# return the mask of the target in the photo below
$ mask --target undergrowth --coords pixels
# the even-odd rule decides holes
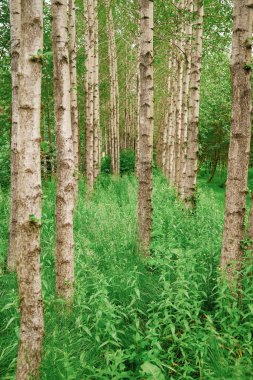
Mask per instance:
[[[151,258],[144,260],[136,255],[136,213],[137,191],[136,179],[130,175],[119,179],[103,176],[99,179],[94,193],[86,205],[84,184],[80,182],[80,193],[75,215],[75,301],[71,310],[66,310],[64,304],[54,296],[54,257],[55,237],[54,218],[55,184],[50,182],[44,186],[42,232],[42,276],[45,318],[45,333],[43,359],[41,370],[41,380],[85,380],[152,379],[156,380],[179,379],[206,379],[243,380],[253,379],[252,353],[253,307],[252,268],[246,267],[244,273],[244,295],[240,306],[233,305],[225,285],[218,282],[218,267],[222,233],[223,211],[219,196],[213,189],[199,186],[198,207],[194,215],[187,214],[164,178],[155,174],[153,200],[153,232]],[[14,379],[19,331],[19,321],[16,276],[4,272],[8,235],[8,194],[0,193],[0,230],[1,234],[0,247],[1,272],[0,283],[0,378],[4,380]]]

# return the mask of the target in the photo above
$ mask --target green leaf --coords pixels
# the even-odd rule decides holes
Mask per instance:
[[[144,374],[153,376],[151,378],[151,379],[156,380],[165,380],[165,378],[160,368],[153,364],[149,362],[144,362],[141,366],[141,368]]]

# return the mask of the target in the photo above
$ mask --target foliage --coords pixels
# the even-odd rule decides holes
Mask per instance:
[[[223,219],[224,190],[217,186],[219,178],[210,187],[206,183],[206,178],[200,179],[198,207],[195,216],[184,212],[173,191],[168,189],[167,181],[157,173],[154,178],[154,193],[153,198],[154,214],[152,258],[144,260],[136,255],[136,211],[137,183],[133,176],[124,176],[119,179],[101,175],[88,205],[84,203],[85,186],[80,182],[80,194],[75,216],[75,255],[76,291],[74,306],[68,311],[62,302],[54,298],[54,254],[55,238],[54,215],[55,183],[46,183],[43,194],[42,239],[42,275],[45,316],[45,337],[41,379],[93,379],[99,380],[118,379],[169,379],[246,380],[252,378],[252,314],[253,310],[252,265],[246,265],[243,279],[245,292],[240,306],[234,304],[228,297],[227,286],[217,280]],[[1,291],[0,304],[1,335],[0,350],[0,377],[4,380],[14,379],[19,329],[17,287],[15,275],[4,273],[4,263],[7,247],[8,194],[0,192],[1,267],[0,287]]]
[[[121,175],[134,173],[135,167],[135,155],[134,151],[130,150],[124,150],[120,152],[120,173]],[[105,174],[109,174],[110,172],[111,158],[110,156],[107,156],[103,158],[101,168],[101,172]]]

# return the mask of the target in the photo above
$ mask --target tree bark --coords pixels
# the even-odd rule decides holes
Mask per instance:
[[[194,13],[196,17],[193,28],[192,54],[191,63],[190,85],[189,96],[189,117],[187,141],[187,147],[186,170],[182,198],[187,208],[194,208],[196,204],[196,188],[197,170],[198,148],[198,130],[199,116],[200,94],[201,67],[202,57],[202,42],[204,9],[202,0],[194,0]]]
[[[99,61],[98,38],[98,4],[97,0],[93,0],[94,2],[94,94],[93,92],[94,99],[93,103],[94,109],[93,113],[94,117],[94,133],[93,144],[93,169],[94,171],[93,176],[95,182],[100,172],[100,160],[99,137],[100,121],[99,98]]]
[[[73,228],[74,190],[74,158],[72,134],[71,121],[70,81],[70,77],[67,26],[67,0],[52,0],[52,28],[53,50],[54,72],[54,103],[57,152],[57,183],[56,206],[56,260],[55,264],[56,278],[56,288],[57,296],[62,298],[71,304],[74,293],[74,251]]]
[[[243,250],[242,243],[244,236],[244,222],[247,185],[248,168],[250,152],[251,126],[252,99],[251,80],[251,56],[252,34],[252,11],[253,3],[246,0],[234,0],[234,17],[232,47],[231,76],[232,82],[232,121],[228,162],[228,173],[226,191],[226,204],[223,237],[222,250],[220,262],[221,269],[226,273],[231,286],[235,285],[240,286],[240,279],[235,279],[240,273],[243,255]]]
[[[140,121],[139,144],[139,165],[138,178],[139,182],[138,191],[138,234],[139,248],[145,255],[149,255],[150,251],[151,232],[152,222],[152,166],[153,144],[153,121],[154,117],[153,102],[153,1],[149,0],[140,0],[141,25],[140,26],[141,33],[140,40]]]
[[[138,28],[137,47],[137,56],[136,77],[136,110],[137,108],[136,115],[136,119],[137,123],[136,130],[136,134],[135,153],[135,174],[138,179],[139,167],[139,153],[140,155],[139,149],[139,145],[140,125],[140,18],[139,16],[138,24]]]
[[[169,175],[169,182],[171,186],[174,186],[175,182],[175,145],[176,123],[176,108],[177,102],[176,104],[177,96],[177,90],[178,86],[177,81],[177,69],[176,60],[174,55],[173,53],[172,60],[172,91],[170,108],[169,115],[169,127],[168,125],[169,131],[169,161],[168,165],[169,167],[168,171]]]
[[[51,128],[52,128],[51,122],[51,118],[50,99],[49,85],[48,81],[49,79],[47,75],[46,76],[46,83],[47,101],[47,115],[48,129],[49,147],[50,155],[51,173],[51,178],[54,178],[55,174],[55,173],[54,154],[52,132]]]
[[[84,0],[84,12],[86,23],[86,32],[85,36],[86,48],[86,85],[86,116],[85,139],[85,163],[87,183],[87,194],[93,190],[94,184],[94,155],[93,157],[94,149],[94,55],[95,51],[94,36],[94,0]]]
[[[165,144],[164,147],[165,151],[164,174],[169,180],[170,177],[170,171],[171,167],[170,162],[170,157],[171,139],[172,137],[171,132],[171,125],[172,109],[172,105],[173,79],[174,81],[173,74],[173,64],[174,62],[170,53],[169,52],[168,71],[168,98],[167,103],[168,111],[166,114],[166,121],[165,119],[166,127],[166,135],[164,140]]]
[[[15,271],[17,263],[18,251],[16,242],[17,240],[17,206],[18,208],[17,199],[17,185],[18,165],[19,145],[18,141],[19,131],[19,104],[18,100],[19,92],[19,81],[20,59],[20,47],[21,25],[21,0],[10,0],[10,21],[11,31],[10,29],[11,37],[11,61],[12,83],[12,116],[11,139],[11,185],[10,208],[9,235],[9,241],[7,261],[7,267],[9,271]]]
[[[177,54],[177,91],[176,112],[175,135],[175,152],[174,157],[175,163],[174,161],[175,169],[175,186],[178,192],[179,189],[180,178],[180,174],[181,146],[181,141],[182,137],[181,132],[182,108],[182,102],[183,80],[183,58],[180,50]],[[179,44],[180,48],[182,48],[182,41],[180,41]]]
[[[73,147],[74,156],[75,176],[75,197],[78,192],[78,173],[79,169],[78,165],[79,159],[79,130],[78,115],[77,92],[77,79],[76,56],[76,23],[75,4],[75,0],[69,0],[69,48],[70,70],[70,87],[71,109],[71,123],[72,127]]]
[[[120,175],[120,163],[119,140],[119,96],[118,81],[117,58],[116,45],[115,38],[114,23],[112,9],[109,0],[105,0],[106,7],[107,11],[107,23],[108,45],[109,59],[110,81],[110,126],[109,130],[110,136],[110,144],[111,166],[111,170],[112,174],[116,175]]]
[[[20,332],[16,379],[24,380],[38,377],[41,360],[43,335],[44,330],[40,268],[40,237],[41,215],[41,172],[40,149],[40,123],[41,101],[41,65],[42,61],[41,53],[43,46],[43,17],[42,0],[21,0],[21,34],[19,95],[19,121],[18,139],[20,148],[19,159],[19,170],[17,180],[17,243],[19,254],[17,267],[20,307],[21,320],[20,325]]]
[[[193,21],[189,20],[186,25],[185,31],[186,33],[186,40],[184,46],[184,62],[183,83],[182,106],[181,131],[181,144],[180,148],[181,152],[180,156],[180,170],[179,187],[178,191],[181,198],[183,197],[185,176],[186,172],[187,145],[188,118],[188,108],[189,86],[190,82],[191,60],[191,55],[192,33],[192,22]],[[193,11],[193,1],[189,0],[187,4],[187,9],[190,16]]]

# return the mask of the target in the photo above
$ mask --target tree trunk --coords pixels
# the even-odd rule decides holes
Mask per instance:
[[[93,0],[94,2],[94,94],[93,92],[94,99],[93,103],[94,109],[93,116],[94,114],[94,136],[93,143],[94,141],[93,150],[93,161],[94,159],[93,168],[94,171],[93,176],[95,181],[98,176],[100,172],[100,168],[99,145],[99,131],[100,127],[99,102],[99,61],[98,38],[98,4],[97,0]]]
[[[170,176],[170,159],[171,137],[171,128],[172,107],[172,102],[173,80],[173,61],[170,53],[169,55],[168,70],[168,98],[167,103],[168,111],[166,114],[166,118],[165,122],[166,126],[166,135],[164,140],[165,146],[164,144],[165,153],[164,151],[165,156],[164,161],[164,174],[169,180]]]
[[[119,141],[119,96],[118,81],[117,58],[116,45],[115,38],[114,23],[112,9],[109,0],[105,0],[107,11],[107,28],[108,40],[109,58],[110,80],[110,127],[109,131],[110,135],[110,144],[111,166],[111,170],[112,174],[116,175],[120,175],[120,164]]]
[[[75,9],[75,0],[69,0],[69,48],[70,70],[70,87],[71,109],[71,122],[72,128],[73,148],[74,156],[75,176],[74,180],[75,184],[75,197],[78,192],[78,166],[79,158],[78,154],[79,148],[79,132],[78,115],[77,92],[77,80],[76,57],[76,23],[75,18],[76,20]]]
[[[47,101],[47,113],[48,129],[49,147],[50,156],[51,172],[51,178],[54,178],[55,174],[54,156],[53,141],[52,136],[52,132],[51,127],[52,129],[51,120],[50,99],[49,85],[48,80],[49,80],[47,76],[46,77],[46,81]]]
[[[85,37],[86,47],[86,85],[86,116],[85,139],[85,163],[87,182],[87,194],[93,190],[94,184],[94,159],[93,155],[94,145],[94,47],[95,49],[94,40],[94,7],[93,0],[84,0],[84,12],[86,23],[86,33]]]
[[[187,141],[187,147],[186,170],[183,191],[183,200],[187,208],[194,208],[196,204],[196,186],[197,170],[198,148],[198,132],[199,114],[200,92],[201,69],[202,55],[202,42],[204,9],[202,0],[194,0],[194,14],[196,15],[196,19],[194,22],[192,47],[191,70],[190,79],[189,102],[189,117]]]
[[[9,241],[7,263],[7,267],[9,271],[15,271],[17,262],[18,252],[16,241],[17,239],[17,197],[16,193],[17,189],[18,161],[19,147],[18,141],[19,129],[19,104],[18,100],[19,88],[20,52],[21,21],[21,0],[11,0],[10,3],[11,47],[11,61],[12,83],[12,117],[11,140],[11,185],[10,208],[9,235]]]
[[[139,16],[138,25],[138,29],[137,50],[137,56],[136,77],[136,110],[137,108],[136,115],[136,119],[137,123],[136,130],[136,135],[135,154],[135,174],[138,179],[139,167],[139,153],[140,155],[139,148],[139,144],[140,124],[140,18]]]
[[[54,72],[54,97],[55,119],[57,154],[57,184],[56,207],[56,260],[55,264],[56,278],[56,288],[57,296],[61,297],[71,304],[74,292],[74,252],[73,229],[74,189],[74,158],[72,134],[71,121],[70,81],[70,78],[67,25],[67,0],[57,1],[59,0],[52,0],[52,28],[53,50]]]
[[[190,82],[191,60],[191,55],[192,33],[192,24],[191,20],[187,22],[185,30],[186,32],[186,40],[184,46],[184,61],[183,83],[182,106],[181,131],[181,144],[180,151],[181,149],[180,166],[180,172],[179,187],[178,191],[181,198],[183,197],[184,185],[186,169],[187,147],[187,142],[188,120],[188,108],[189,86]],[[189,16],[193,13],[193,1],[189,0],[187,5],[187,9],[189,13]]]
[[[213,179],[215,175],[217,166],[218,164],[219,159],[220,158],[216,157],[214,158],[214,162],[211,163],[211,171],[210,176],[207,182],[207,183],[211,183],[211,182]]]
[[[168,171],[169,175],[169,182],[172,187],[175,183],[175,144],[176,122],[176,110],[177,88],[178,88],[177,81],[177,69],[176,60],[174,56],[172,58],[172,91],[170,108],[169,115],[169,165],[168,163],[169,169]]]
[[[145,254],[149,255],[150,249],[152,218],[152,166],[153,144],[153,117],[154,113],[153,106],[153,1],[149,0],[140,0],[141,25],[140,26],[141,31],[140,42],[140,121],[139,144],[139,165],[138,178],[139,182],[138,193],[138,237],[140,250]]]
[[[182,102],[183,80],[183,58],[180,50],[177,54],[177,90],[176,113],[176,118],[175,129],[176,127],[175,136],[175,152],[174,156],[175,162],[175,186],[178,192],[179,188],[180,178],[180,174],[181,146],[181,141],[182,137],[181,132],[182,108]],[[182,47],[182,43],[180,40],[179,45],[181,49]]]
[[[222,250],[220,264],[222,270],[226,272],[231,286],[236,284],[236,278],[240,272],[242,263],[243,251],[242,243],[244,236],[244,222],[247,185],[248,168],[250,152],[251,126],[252,99],[251,80],[251,56],[252,34],[252,12],[253,2],[249,4],[248,0],[234,0],[234,20],[232,50],[231,75],[232,83],[232,122],[228,162],[228,173],[226,191],[226,204],[224,225]],[[240,281],[236,285],[240,286]]]
[[[18,139],[20,148],[19,161],[19,169],[17,181],[17,244],[19,251],[18,263],[17,267],[21,320],[16,380],[24,380],[39,377],[42,349],[43,333],[44,329],[40,269],[40,237],[41,215],[41,172],[40,149],[40,123],[41,101],[41,65],[42,61],[39,52],[43,47],[43,15],[42,2],[38,0],[21,0],[21,33],[19,94],[23,94],[19,98],[19,128]]]

